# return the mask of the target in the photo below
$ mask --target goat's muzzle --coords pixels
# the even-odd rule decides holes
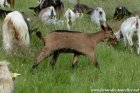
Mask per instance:
[[[111,36],[113,37],[108,38],[108,43],[113,46],[119,43],[118,42],[118,41],[116,37],[115,36]]]

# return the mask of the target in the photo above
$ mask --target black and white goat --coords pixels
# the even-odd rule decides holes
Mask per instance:
[[[65,17],[68,30],[71,30],[71,27],[72,25],[80,15],[79,13],[75,13],[70,9],[69,9],[65,12],[64,17]]]
[[[91,14],[91,13],[93,9],[93,8],[90,7],[84,4],[80,3],[79,2],[78,0],[77,3],[74,7],[73,11],[76,12],[80,13],[81,14]]]
[[[38,6],[34,7],[29,7],[29,9],[33,9],[36,14],[38,14],[42,9],[52,6],[54,7],[57,12],[58,10],[59,16],[60,18],[60,15],[63,15],[64,9],[64,5],[62,1],[60,0],[42,0],[39,4]]]
[[[3,47],[7,54],[11,53],[13,49],[15,46],[18,47],[26,47],[30,45],[30,34],[28,33],[31,33],[29,28],[29,25],[27,15],[26,17],[23,13],[16,11],[14,11],[10,13],[5,17],[3,25]]]
[[[114,15],[114,19],[119,20],[125,17],[130,17],[132,14],[126,7],[122,6],[118,6],[115,10]]]
[[[42,22],[46,24],[60,25],[63,25],[63,21],[59,20],[56,19],[56,14],[55,10],[53,6],[49,6],[51,7],[48,7],[40,11],[39,15],[38,15]]]
[[[91,15],[91,21],[97,23],[95,24],[100,25],[100,21],[102,23],[106,22],[106,15],[104,11],[101,7],[96,7],[98,8],[93,9]]]

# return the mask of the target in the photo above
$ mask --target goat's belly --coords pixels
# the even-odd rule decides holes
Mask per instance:
[[[79,55],[83,55],[83,53],[77,50],[68,48],[63,48],[61,49],[55,50],[54,53],[56,52],[59,53],[75,53]]]

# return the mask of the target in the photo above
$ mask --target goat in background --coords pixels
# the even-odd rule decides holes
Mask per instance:
[[[28,18],[21,13],[17,11],[14,11],[10,13],[5,17],[3,25],[3,47],[7,54],[10,54],[14,48],[15,47],[28,47],[30,44],[30,30],[28,20]]]
[[[73,11],[76,13],[77,12],[81,14],[81,16],[84,14],[91,14],[91,13],[93,9],[93,8],[90,7],[84,4],[80,3],[80,0],[77,0],[77,3],[74,7]]]
[[[65,12],[64,17],[65,17],[68,30],[71,30],[71,27],[72,25],[80,15],[79,13],[75,13],[70,9],[69,9]]]
[[[48,24],[59,25],[63,25],[63,21],[61,20],[57,20],[56,18],[56,14],[55,10],[53,6],[49,6],[51,7],[48,7],[40,11],[39,16],[39,17],[43,23]]]
[[[101,7],[96,7],[98,8],[93,9],[91,13],[91,17],[90,15],[91,19],[91,21],[97,23],[95,24],[100,25],[101,21],[102,23],[105,22],[106,22],[106,15],[104,11]]]
[[[132,15],[132,14],[126,7],[122,6],[118,6],[115,10],[114,15],[114,19],[119,20],[127,16],[128,16],[128,17]]]
[[[134,17],[131,17],[125,20],[122,24],[119,31],[115,33],[117,39],[119,40],[121,37],[122,35],[124,42],[126,48],[129,44],[132,48],[133,44],[133,40],[132,39],[135,33],[137,34],[138,39],[138,43],[137,54],[140,54],[140,20],[138,16]]]
[[[0,6],[3,8],[6,6],[10,7],[10,4],[6,1],[8,0],[0,0]]]
[[[42,9],[52,6],[54,7],[56,11],[58,11],[59,18],[60,20],[60,15],[63,15],[64,9],[64,5],[62,1],[60,0],[45,0],[41,1],[41,2],[38,6],[34,7],[30,7],[28,8],[34,10],[34,11],[37,15]]]

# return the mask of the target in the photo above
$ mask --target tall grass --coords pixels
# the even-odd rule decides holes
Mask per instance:
[[[93,89],[128,89],[126,88],[132,89],[136,89],[140,88],[140,56],[136,55],[136,51],[131,52],[127,49],[124,49],[124,45],[121,41],[115,48],[110,45],[109,47],[107,43],[103,42],[97,45],[96,50],[96,57],[101,67],[101,71],[95,68],[86,57],[80,56],[78,63],[78,67],[74,69],[71,68],[72,54],[61,54],[56,65],[54,71],[49,64],[50,58],[44,60],[39,66],[36,72],[33,74],[30,73],[31,67],[37,56],[43,46],[43,42],[36,37],[35,33],[32,34],[31,43],[30,49],[23,54],[18,51],[13,55],[6,55],[2,48],[2,27],[3,19],[0,22],[1,27],[0,40],[0,60],[7,60],[11,63],[10,65],[10,69],[21,74],[15,81],[15,88],[14,93],[98,93],[100,92],[90,91]],[[86,4],[92,7],[96,7],[98,6],[103,7],[107,15],[107,21],[112,28],[113,28],[114,32],[118,30],[122,22],[123,21],[115,21],[111,18],[113,18],[113,13],[116,7],[120,5],[124,5],[131,11],[140,10],[139,6],[140,2],[139,0],[80,0],[81,2]],[[39,19],[34,16],[34,12],[28,9],[31,6],[36,6],[36,0],[16,0],[16,5],[14,10],[18,10],[23,11],[28,15],[31,20],[30,24],[33,26],[37,21],[38,23],[34,26],[40,28],[38,29],[44,33],[42,34],[47,34],[47,33],[57,29],[66,29],[66,25],[61,27],[57,26],[51,26],[45,25],[37,20]],[[91,33],[96,32],[100,30],[100,28],[90,21],[89,15],[84,15],[83,18],[79,18],[77,22],[74,24],[73,29],[78,31]],[[65,5],[65,10],[69,7],[73,7],[75,5],[68,2],[68,0],[63,0]],[[111,93],[110,91],[105,93]],[[113,93],[119,93],[118,91]],[[123,93],[125,92],[120,92]]]

